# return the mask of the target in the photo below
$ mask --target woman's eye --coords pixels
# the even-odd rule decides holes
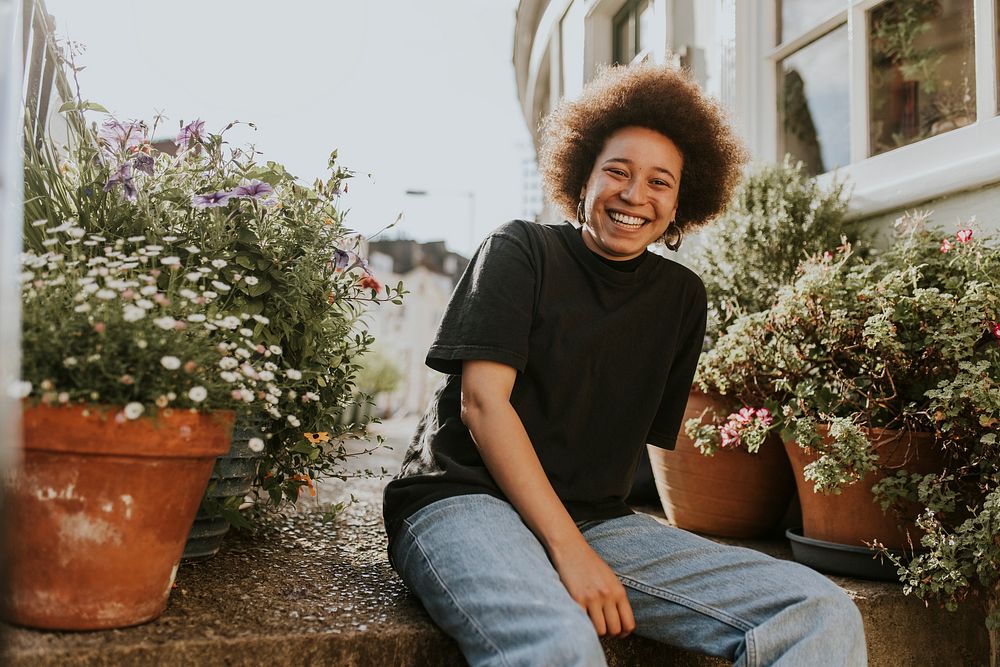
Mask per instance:
[[[608,172],[618,176],[625,177],[627,176],[626,172],[623,170],[615,168],[609,168]]]

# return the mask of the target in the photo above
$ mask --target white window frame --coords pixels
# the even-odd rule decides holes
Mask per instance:
[[[852,188],[851,210],[855,215],[868,216],[917,205],[939,197],[1000,182],[1000,115],[998,109],[997,3],[993,0],[974,0],[977,121],[972,124],[868,158],[869,144],[868,115],[867,12],[888,0],[844,0],[844,8],[816,24],[804,34],[776,47],[776,0],[736,3],[737,79],[736,87],[738,124],[754,156],[763,161],[779,161],[778,71],[780,60],[846,22],[848,31],[849,65],[850,163],[820,176],[821,182],[829,183],[833,178],[846,178]]]

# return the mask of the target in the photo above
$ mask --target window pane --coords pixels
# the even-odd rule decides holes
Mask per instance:
[[[816,25],[839,10],[847,10],[847,4],[846,0],[778,0],[781,11],[777,12],[779,24],[777,32],[779,44],[795,37]]]
[[[849,87],[847,26],[843,25],[781,61],[781,82],[780,101],[782,150],[804,163],[804,169],[811,174],[818,174],[847,164],[849,160]]]
[[[614,64],[628,64],[635,55],[634,48],[632,44],[633,38],[633,26],[629,12],[625,12],[615,17],[614,28],[613,46]]]
[[[653,3],[648,0],[644,2],[640,3],[638,10],[638,41],[636,50],[636,54],[647,48],[651,47],[653,30]]]
[[[971,123],[976,120],[975,62],[973,0],[895,0],[879,6],[869,14],[870,75],[869,80],[871,154],[876,155]]]

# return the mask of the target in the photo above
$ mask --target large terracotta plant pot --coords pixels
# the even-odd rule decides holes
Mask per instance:
[[[871,491],[873,485],[885,477],[882,473],[871,473],[858,482],[843,487],[840,494],[823,494],[814,491],[814,482],[804,479],[804,467],[819,457],[814,451],[802,449],[795,441],[787,441],[785,447],[794,470],[803,516],[803,536],[816,540],[854,546],[861,546],[876,539],[888,547],[894,549],[910,548],[910,543],[897,515],[891,511],[884,512]],[[940,470],[942,457],[935,451],[933,433],[869,429],[867,433],[879,457],[880,464],[890,470],[905,470],[912,473],[928,474]],[[909,528],[913,544],[918,543],[919,536],[913,534],[913,520],[920,509],[915,506],[909,520],[904,519],[904,527]],[[828,439],[827,426],[819,426],[820,435]]]
[[[53,407],[38,405],[23,409],[23,467],[15,474],[11,487],[10,545],[11,569],[5,616],[16,624],[49,629],[82,630],[122,627],[149,621],[164,611],[184,545],[216,457],[228,450],[234,414],[230,412],[206,414],[177,409],[134,420],[115,420],[113,408]]]
[[[778,439],[768,439],[754,455],[742,449],[720,450],[710,457],[702,454],[685,434],[682,426],[674,451],[649,446],[648,451],[658,493],[668,520],[677,527],[696,532],[726,537],[743,538],[761,537],[774,531],[784,516],[795,491],[795,485],[786,455]],[[725,416],[728,410],[719,398],[692,391],[689,397],[683,420],[699,417],[706,408],[714,408],[717,414]]]

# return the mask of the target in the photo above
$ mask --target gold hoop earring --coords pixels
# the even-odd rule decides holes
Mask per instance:
[[[661,242],[669,249],[676,252],[680,247],[682,240],[682,231],[675,221],[670,221],[666,230],[659,240]]]
[[[577,220],[581,226],[586,226],[586,223],[584,207],[584,200],[582,197],[579,201],[577,208]]]

